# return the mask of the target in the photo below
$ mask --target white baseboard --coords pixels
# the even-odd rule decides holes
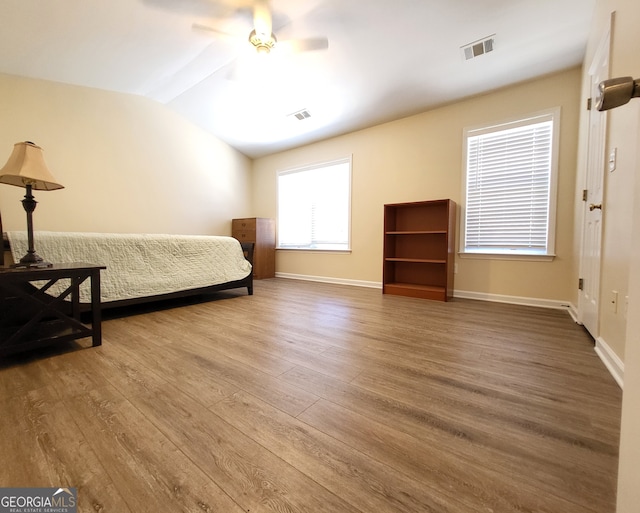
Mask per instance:
[[[582,323],[579,318],[578,314],[578,310],[576,306],[572,303],[569,303],[568,311],[570,315],[576,324],[582,325]]]
[[[456,290],[454,292],[454,297],[460,298],[480,300],[521,305],[566,310],[570,310],[570,302],[564,301],[515,296],[495,294]]]
[[[595,351],[618,385],[623,389],[624,375],[624,364],[607,343],[600,337],[598,337],[595,342]]]
[[[572,312],[576,310],[569,302],[536,298],[502,295],[454,290],[454,297],[506,303],[549,308],[567,310],[575,318]],[[330,277],[277,272],[276,277],[281,278],[307,281],[356,286],[370,288],[382,289],[382,283],[378,282]]]
[[[275,277],[281,278],[324,283],[346,285],[370,288],[382,289],[382,285],[381,282],[348,279],[329,277],[294,274],[290,273],[283,273],[277,272]]]

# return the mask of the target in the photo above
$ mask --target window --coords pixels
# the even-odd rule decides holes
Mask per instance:
[[[278,172],[278,249],[350,250],[350,220],[351,158],[338,160],[291,170]]]
[[[462,253],[552,257],[554,252],[555,208],[555,196],[557,177],[557,158],[559,109],[527,117],[528,118],[493,126],[465,130],[465,208]]]

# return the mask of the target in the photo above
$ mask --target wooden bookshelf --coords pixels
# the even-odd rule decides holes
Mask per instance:
[[[451,199],[408,203],[388,204],[384,205],[384,238],[383,293],[428,299],[446,301],[453,296],[456,204]]]

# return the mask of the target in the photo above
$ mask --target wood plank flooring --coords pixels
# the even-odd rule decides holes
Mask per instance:
[[[91,348],[84,341],[7,358],[0,362],[0,487],[78,487],[79,511],[127,513],[219,512],[398,513],[614,513],[621,392],[598,358],[588,335],[563,311],[463,300],[444,303],[382,295],[379,290],[274,279],[257,281],[253,297],[238,291],[219,293],[215,300],[105,319],[103,347]]]

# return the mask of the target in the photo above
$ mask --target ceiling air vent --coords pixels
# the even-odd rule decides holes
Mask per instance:
[[[494,51],[494,42],[495,34],[482,39],[468,44],[461,47],[462,52],[465,60],[469,60],[479,56]]]
[[[290,116],[288,117],[294,117],[300,121],[311,117],[311,115],[308,110],[304,109],[301,110],[288,115]]]

